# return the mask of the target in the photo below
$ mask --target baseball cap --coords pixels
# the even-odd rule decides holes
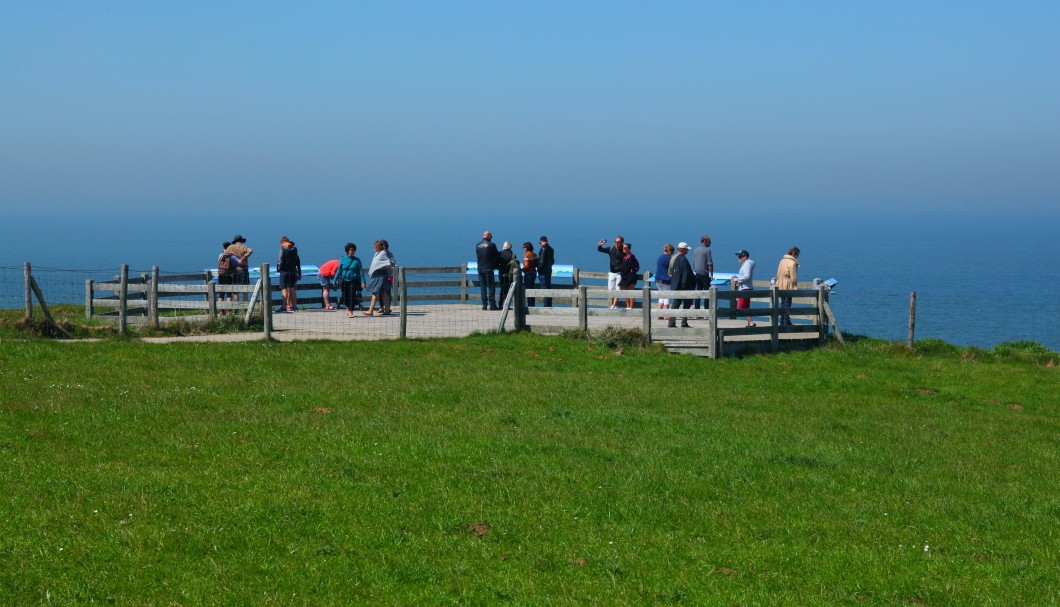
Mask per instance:
[[[689,249],[689,245],[685,242],[681,242],[680,241],[677,247],[679,249]]]
[[[741,257],[745,256],[749,257],[749,252],[746,250],[741,250],[735,253],[737,257]]]

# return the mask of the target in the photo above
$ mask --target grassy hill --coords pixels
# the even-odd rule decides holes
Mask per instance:
[[[841,349],[717,361],[529,335],[490,335],[457,340],[357,343],[148,344],[125,340],[84,343],[0,340],[0,604],[7,605],[441,605],[1049,605],[1060,601],[1060,387],[1055,354],[1023,343],[985,352],[926,341],[915,351],[867,339]]]

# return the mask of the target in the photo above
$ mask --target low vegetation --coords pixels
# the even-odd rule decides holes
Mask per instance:
[[[128,336],[119,336],[116,318],[107,319],[95,318],[86,320],[83,306],[63,304],[50,308],[51,320],[44,315],[42,308],[37,308],[32,318],[27,318],[22,310],[0,310],[0,338],[96,339],[105,338],[182,336],[220,334],[247,331],[261,331],[263,326],[260,315],[252,317],[249,323],[244,323],[244,316],[240,314],[222,315],[213,320],[205,319],[201,316],[176,315],[164,317],[157,330],[134,320],[128,324]]]
[[[24,338],[0,340],[0,474],[5,516],[0,519],[0,604],[9,605],[420,605],[459,604],[566,605],[1047,605],[1060,603],[1060,491],[1060,396],[1056,353],[1026,343],[975,351],[924,341],[915,350],[863,338],[843,348],[715,361],[615,343],[522,335],[485,335],[438,341],[148,344],[133,339],[83,343]]]

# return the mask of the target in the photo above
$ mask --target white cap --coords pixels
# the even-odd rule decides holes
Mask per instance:
[[[679,242],[678,246],[676,247],[679,249],[686,249],[686,250],[690,248],[688,244],[685,242]]]

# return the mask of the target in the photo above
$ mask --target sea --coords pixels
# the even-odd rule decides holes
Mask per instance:
[[[990,348],[1002,343],[1033,341],[1060,352],[1060,271],[1060,213],[1044,216],[1003,212],[990,214],[896,211],[783,214],[727,211],[728,215],[691,207],[653,208],[649,212],[628,213],[606,208],[557,210],[525,208],[455,211],[448,207],[371,209],[312,207],[271,213],[226,211],[214,214],[140,211],[128,213],[77,212],[5,214],[4,246],[0,250],[0,307],[20,307],[23,303],[22,268],[29,261],[36,274],[63,270],[83,286],[69,295],[44,296],[77,301],[83,297],[84,277],[113,276],[124,263],[134,275],[158,266],[163,273],[199,272],[214,265],[222,243],[241,233],[255,252],[251,264],[275,263],[282,234],[296,241],[303,263],[318,265],[341,256],[346,242],[356,242],[362,259],[370,258],[372,241],[386,238],[399,264],[407,266],[451,266],[474,260],[474,248],[485,230],[491,230],[498,246],[509,240],[517,248],[546,234],[556,251],[557,264],[571,264],[585,271],[607,271],[607,257],[596,250],[598,240],[624,236],[645,269],[653,268],[664,244],[685,241],[695,247],[703,235],[710,235],[716,272],[737,272],[736,250],[747,249],[756,263],[755,279],[768,281],[784,253],[793,246],[801,248],[799,280],[836,279],[830,302],[843,332],[904,342],[908,338],[911,302],[915,293],[915,339],[937,338],[956,345]]]

